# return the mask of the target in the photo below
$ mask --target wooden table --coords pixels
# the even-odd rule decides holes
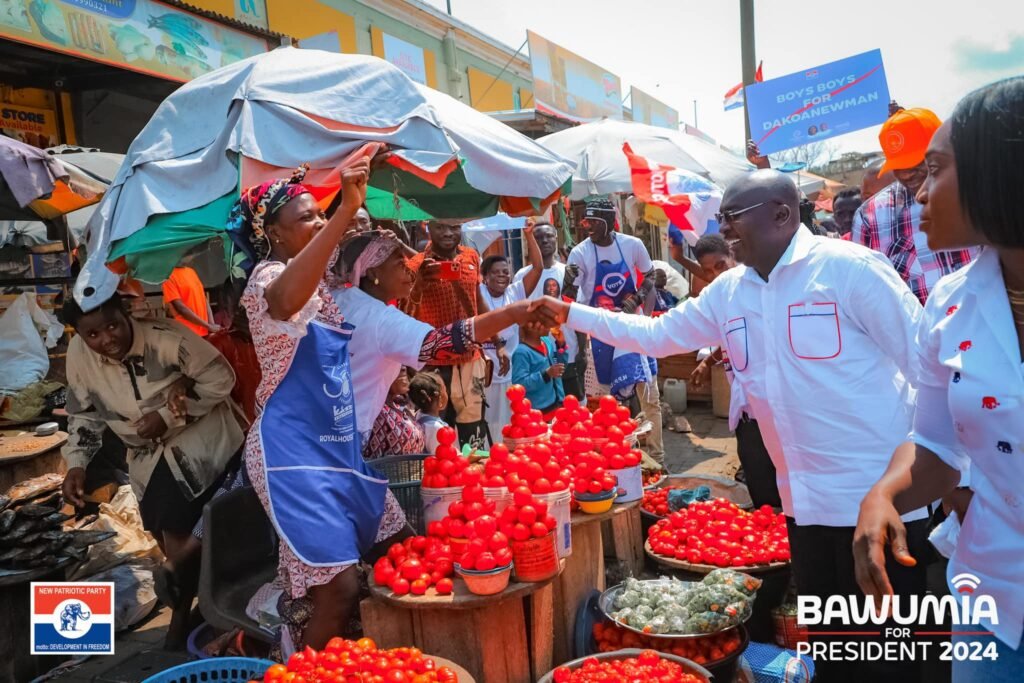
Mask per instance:
[[[369,577],[371,597],[362,600],[360,607],[364,634],[383,648],[412,646],[455,662],[465,668],[478,683],[529,683],[538,679],[553,668],[552,651],[554,634],[552,617],[554,609],[552,581],[533,583],[511,582],[505,592],[492,596],[480,596],[469,593],[464,582],[456,579],[453,595],[438,596],[432,587],[425,596],[396,596],[386,587],[377,586]]]
[[[50,436],[35,436],[30,429],[0,429],[0,494],[15,484],[39,475],[53,472],[63,474],[67,469],[59,448],[67,441],[68,436],[66,432],[58,432]]]
[[[554,582],[554,623],[555,635],[553,653],[556,664],[574,659],[573,647],[577,612],[582,602],[592,590],[605,590],[605,548],[607,544],[616,559],[624,563],[627,573],[634,576],[640,576],[644,561],[643,542],[638,501],[615,505],[607,512],[599,514],[572,513],[572,555],[567,558],[565,570]]]

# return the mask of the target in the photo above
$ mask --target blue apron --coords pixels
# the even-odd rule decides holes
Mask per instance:
[[[374,544],[385,505],[387,483],[363,461],[355,411],[347,345],[354,327],[347,324],[340,328],[313,321],[300,341],[286,375],[267,402],[259,423],[271,518],[280,536],[304,563],[314,566],[331,566],[357,561]]]
[[[591,336],[591,344],[595,373],[600,384],[610,386],[612,394],[624,399],[632,396],[635,384],[648,382],[656,371],[653,359],[646,359],[639,354],[621,351]],[[594,287],[589,306],[614,310],[621,309],[625,298],[637,291],[633,274],[624,257],[618,240],[613,236],[613,240],[621,258],[618,263],[601,263],[597,255],[597,248],[595,244],[595,274]]]

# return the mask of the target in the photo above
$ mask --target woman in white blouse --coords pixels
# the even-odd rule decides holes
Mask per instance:
[[[948,570],[951,589],[958,599],[969,594],[976,605],[983,595],[994,601],[998,616],[972,623],[962,615],[953,640],[953,683],[1018,681],[1024,668],[1024,648],[1020,648],[1024,619],[1024,321],[1024,217],[1018,198],[1024,183],[1024,77],[1014,77],[972,92],[959,103],[952,117],[935,134],[926,157],[929,178],[916,197],[922,205],[921,227],[932,250],[984,245],[980,259],[940,281],[929,297],[918,335],[920,372],[916,414],[911,441],[898,448],[886,473],[862,501],[854,543],[858,582],[864,593],[878,597],[892,592],[885,570],[886,545],[898,561],[909,566],[916,561],[908,553],[900,514],[950,494],[959,486],[969,486],[973,493]]]

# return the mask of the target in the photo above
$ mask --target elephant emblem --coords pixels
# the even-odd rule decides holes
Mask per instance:
[[[1000,404],[996,397],[988,396],[982,397],[982,408],[989,410],[993,410],[1001,405]]]
[[[60,615],[61,626],[59,631],[76,631],[77,622],[80,618],[83,621],[88,621],[92,614],[86,610],[82,602],[73,602],[64,607]]]
[[[997,448],[1000,452],[1009,454],[1013,452],[1013,448],[1008,442],[1004,441],[999,441],[997,444]]]

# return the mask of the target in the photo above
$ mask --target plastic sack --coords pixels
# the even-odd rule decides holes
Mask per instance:
[[[155,540],[143,527],[137,501],[130,485],[120,487],[111,502],[99,505],[99,519],[83,528],[90,530],[112,531],[117,532],[116,536],[90,547],[87,559],[68,576],[69,581],[77,580],[128,562],[141,567],[152,567],[162,562],[163,557]]]
[[[158,600],[152,571],[145,567],[128,564],[124,564],[90,576],[86,580],[92,582],[111,582],[115,584],[114,615],[115,631],[122,631],[140,622],[152,612]]]
[[[52,315],[39,307],[34,293],[23,292],[0,318],[0,393],[13,393],[45,377],[49,368],[47,347],[54,347],[65,329],[63,325]],[[45,344],[40,334],[45,335]]]

